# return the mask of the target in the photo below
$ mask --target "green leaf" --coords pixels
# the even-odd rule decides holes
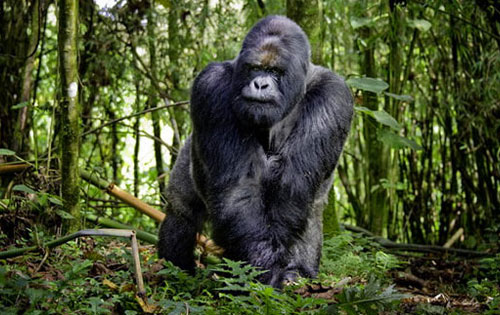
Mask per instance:
[[[396,131],[400,131],[401,127],[397,121],[389,114],[386,112],[382,110],[383,111],[376,111],[372,114],[374,114],[374,118],[380,123],[384,125],[388,126]]]
[[[370,116],[374,118],[376,121],[393,129],[396,131],[400,131],[401,127],[397,121],[389,114],[383,110],[379,111],[371,110],[365,107],[360,107],[356,106],[354,110],[361,112]]]
[[[372,117],[373,117],[373,113],[374,111],[366,107],[360,106],[355,106],[354,108],[356,111],[364,113],[370,115]]]
[[[29,105],[29,102],[27,101],[23,101],[25,102],[22,102],[18,104],[12,106],[11,109],[19,109],[25,107]]]
[[[69,213],[65,211],[61,210],[57,210],[55,211],[57,215],[58,215],[63,219],[74,219],[74,216],[73,216]]]
[[[393,301],[397,301],[408,297],[409,295],[398,293],[394,288],[394,284],[385,289],[381,289],[380,281],[372,277],[364,287],[355,287],[345,288],[340,294],[335,297],[340,301],[336,305],[335,309],[327,309],[327,314],[337,314],[336,310],[340,309],[350,315],[353,314],[379,314],[385,309],[391,305]]]
[[[17,152],[8,149],[2,148],[0,148],[0,155],[9,156],[15,155],[16,153]]]
[[[380,130],[378,133],[378,139],[385,144],[394,148],[397,149],[408,147],[415,150],[422,150],[422,147],[414,141],[404,137],[398,135],[390,131],[386,130]]]
[[[162,5],[163,7],[168,9],[168,8],[172,6],[170,4],[169,6],[169,1],[167,0],[158,0],[158,3]]]
[[[43,193],[38,195],[38,199],[37,200],[39,205],[43,207],[46,207],[48,199],[48,195],[45,193]]]
[[[384,94],[388,96],[396,99],[402,101],[409,102],[413,102],[414,100],[412,96],[408,95],[401,95],[395,94],[388,92],[384,92]]]
[[[374,21],[375,20],[371,18],[353,17],[352,16],[350,23],[354,30],[355,29],[360,28],[364,26],[367,26],[373,23]]]
[[[346,81],[347,84],[352,87],[355,88],[379,94],[380,93],[388,88],[390,86],[384,81],[379,79],[367,77],[362,77],[364,78],[351,78]]]
[[[0,199],[0,203],[1,203],[6,206],[8,206],[10,204],[11,200],[9,199]],[[1,207],[0,209],[2,209]]]
[[[61,206],[63,205],[61,200],[60,199],[53,196],[49,197],[48,196],[49,201],[57,205]]]
[[[31,194],[36,194],[38,193],[26,185],[20,184],[21,185],[16,185],[11,189],[14,191],[20,191]]]
[[[424,19],[416,19],[412,20],[408,20],[408,26],[413,28],[417,28],[419,30],[423,32],[427,31],[431,28],[432,24],[428,21]]]

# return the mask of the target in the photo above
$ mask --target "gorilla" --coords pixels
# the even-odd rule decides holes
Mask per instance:
[[[197,235],[206,221],[211,223],[213,240],[225,250],[224,256],[231,259],[245,261],[265,271],[258,280],[276,287],[299,276],[312,277],[317,276],[322,245],[322,213],[328,192],[332,184],[332,176],[350,128],[353,112],[353,101],[351,93],[342,78],[326,69],[311,63],[309,42],[301,28],[287,17],[270,16],[258,22],[244,39],[240,53],[234,60],[211,63],[197,76],[192,87],[190,111],[193,130],[181,151],[171,173],[167,191],[168,200],[167,215],[160,228],[158,249],[159,256],[186,270],[193,271],[195,266],[193,252]]]

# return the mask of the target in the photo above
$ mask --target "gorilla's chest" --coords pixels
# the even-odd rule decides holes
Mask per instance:
[[[291,143],[291,138],[294,128],[294,124],[293,117],[288,117],[268,130],[256,130],[253,135],[253,144],[247,153],[248,158],[246,167],[247,171],[246,178],[251,181],[255,181],[261,184],[266,184],[278,183],[285,167],[287,162],[284,157],[288,155],[287,151]]]

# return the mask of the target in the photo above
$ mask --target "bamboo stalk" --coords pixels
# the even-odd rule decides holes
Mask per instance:
[[[117,198],[127,204],[135,208],[141,212],[149,216],[159,222],[163,221],[165,217],[164,213],[156,209],[144,202],[125,191],[120,189],[117,185],[108,182],[100,178],[96,174],[92,174],[86,171],[82,170],[80,172],[82,178],[88,182],[104,190],[111,195]]]
[[[5,174],[23,171],[28,168],[30,167],[30,165],[25,163],[20,163],[16,164],[4,164],[0,165],[0,174]]]
[[[110,184],[106,181],[100,178],[97,174],[89,172],[84,170],[80,170],[80,176],[86,181],[101,189],[106,190]]]
[[[146,297],[146,292],[145,292],[140,262],[139,251],[139,247],[135,231],[131,231],[131,247],[134,263],[136,279],[138,290],[138,296],[142,298]]]
[[[157,236],[140,230],[135,229],[135,228],[125,224],[117,222],[113,220],[92,214],[85,214],[85,218],[93,223],[97,225],[101,225],[105,227],[112,228],[130,230],[134,230],[138,239],[145,242],[155,245],[157,244],[158,240]]]
[[[464,231],[464,229],[463,228],[459,228],[454,234],[443,246],[445,248],[449,248],[463,235]]]
[[[125,191],[121,190],[117,185],[111,184],[108,188],[108,193],[119,199],[129,205],[135,208],[159,222],[163,221],[166,215],[162,212],[156,209],[144,202]]]

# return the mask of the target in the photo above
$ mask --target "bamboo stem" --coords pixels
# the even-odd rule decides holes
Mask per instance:
[[[130,230],[134,230],[138,239],[145,242],[155,245],[157,244],[158,240],[157,236],[147,232],[135,229],[134,227],[103,217],[100,217],[96,215],[92,214],[85,214],[85,218],[95,224],[110,228]]]
[[[454,234],[443,246],[445,248],[449,248],[463,235],[464,231],[464,229],[463,228],[459,228]]]
[[[132,233],[130,238],[131,240],[131,247],[133,258],[135,270],[136,279],[138,290],[138,296],[142,298],[146,297],[146,292],[145,292],[140,262],[139,251],[139,247],[135,231],[131,231]]]
[[[23,171],[31,166],[28,164],[23,163],[19,163],[17,164],[4,164],[0,165],[0,174],[5,174]]]
[[[88,182],[104,190],[111,195],[117,198],[127,204],[135,208],[141,212],[149,216],[159,222],[163,221],[165,214],[137,198],[125,191],[120,189],[117,185],[108,182],[100,178],[96,174],[92,174],[86,171],[82,170],[80,172],[82,178]]]
[[[165,217],[164,213],[156,209],[125,191],[122,190],[117,186],[111,183],[107,190],[109,194],[110,194],[129,205],[135,208],[159,222],[163,221]]]

